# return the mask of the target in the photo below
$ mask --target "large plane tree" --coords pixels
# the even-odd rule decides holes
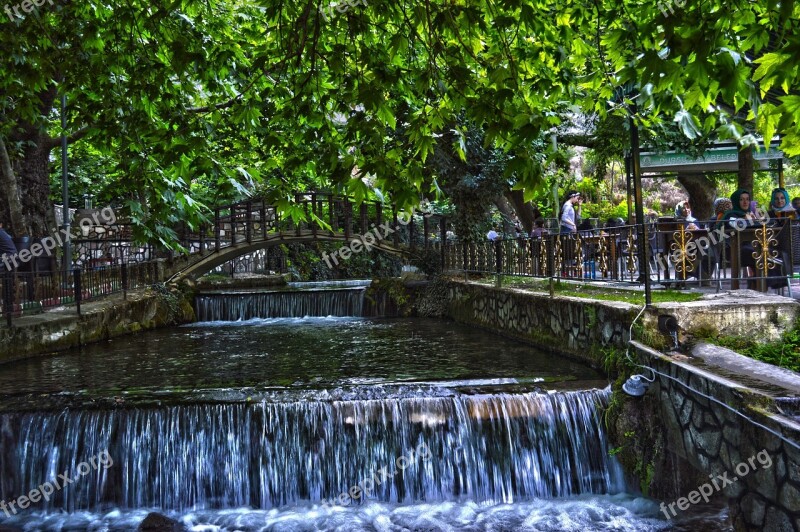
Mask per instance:
[[[59,99],[66,95],[69,143],[83,142],[116,161],[113,187],[139,229],[138,237],[172,242],[171,226],[179,219],[196,225],[205,211],[202,201],[230,200],[252,183],[263,187],[288,212],[290,191],[302,183],[313,183],[364,197],[375,187],[401,205],[413,204],[420,194],[438,190],[437,176],[426,171],[426,161],[444,134],[451,138],[455,154],[466,159],[464,135],[451,125],[466,122],[482,130],[486,144],[507,153],[506,171],[521,190],[534,186],[541,175],[540,135],[558,125],[570,110],[628,115],[636,98],[642,128],[659,121],[676,121],[688,137],[715,130],[720,137],[750,139],[750,134],[782,134],[784,151],[800,154],[800,100],[795,94],[800,68],[798,20],[800,9],[792,3],[754,2],[657,5],[617,0],[573,2],[462,0],[340,2],[332,7],[317,1],[229,0],[130,1],[117,4],[83,0],[65,3],[56,2],[5,13],[0,32],[0,216],[18,234],[41,236],[52,229],[49,175],[59,141]]]

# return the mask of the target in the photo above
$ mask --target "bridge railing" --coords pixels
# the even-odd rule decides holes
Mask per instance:
[[[690,224],[670,218],[663,218],[656,222],[646,224],[648,238],[645,243],[646,268],[641,262],[642,225],[628,225],[567,234],[547,234],[541,237],[472,242],[448,242],[443,256],[444,270],[455,272],[550,278],[570,278],[588,281],[609,281],[640,284],[648,274],[653,281],[664,285],[694,283],[716,284],[718,290],[725,284],[734,289],[750,287],[760,289],[790,287],[794,272],[793,247],[800,225],[777,220],[764,223],[739,221],[720,225],[714,220]]]

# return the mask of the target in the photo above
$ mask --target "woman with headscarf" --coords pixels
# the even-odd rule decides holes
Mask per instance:
[[[770,206],[768,213],[769,218],[775,225],[778,248],[780,252],[791,254],[792,242],[790,227],[783,227],[792,220],[797,218],[797,213],[790,202],[788,193],[783,187],[773,189],[771,197]]]
[[[788,192],[783,188],[774,188],[772,192],[770,207],[768,213],[771,219],[793,219],[797,217],[797,214],[790,202]]]
[[[690,205],[688,201],[682,201],[677,204],[675,208],[675,216],[677,220],[685,222],[684,223],[686,230],[693,231],[699,229],[696,218],[692,214]]]
[[[722,197],[715,200],[713,204],[714,212],[715,219],[713,224],[710,225],[714,226],[718,224],[717,223],[721,221],[725,213],[733,208],[733,205],[730,199]],[[709,229],[713,229],[713,227],[709,227]]]
[[[751,196],[749,191],[745,189],[737,189],[731,196],[732,207],[724,213],[717,226],[727,223],[736,230],[741,230],[752,225],[755,217],[750,210]],[[751,244],[743,239],[740,251],[740,260],[741,266],[745,267],[748,277],[755,266],[755,260],[753,257],[753,248]]]
[[[717,224],[717,228],[723,223],[728,221],[747,220],[746,224],[742,226],[749,225],[751,221],[755,219],[750,210],[751,196],[750,192],[745,189],[737,189],[731,196],[731,208],[725,212]]]

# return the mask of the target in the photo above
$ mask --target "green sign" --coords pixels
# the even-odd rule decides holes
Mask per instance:
[[[688,154],[676,152],[652,153],[641,153],[640,164],[641,168],[668,167],[675,166],[698,165],[710,165],[724,163],[734,163],[738,162],[738,150],[734,147],[727,148],[713,148],[705,151],[703,156],[699,158],[695,158]],[[758,161],[763,161],[783,158],[782,152],[773,147],[768,153],[766,150],[754,151],[754,159]]]

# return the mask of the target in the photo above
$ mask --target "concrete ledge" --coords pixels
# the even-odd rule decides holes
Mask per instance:
[[[64,307],[39,314],[14,319],[12,328],[0,325],[0,364],[72,348],[122,335],[193,320],[194,314],[192,307],[177,300],[172,307],[163,297],[149,290],[129,291],[127,301],[120,293],[98,301],[82,304],[82,315],[78,315],[74,306]]]
[[[767,294],[751,290],[738,290],[706,295],[697,301],[676,303],[661,303],[654,306],[660,314],[670,314],[676,318],[681,329],[689,333],[702,330],[707,331],[716,331],[719,335],[743,337],[747,337],[760,341],[777,341],[785,331],[791,327],[800,314],[800,302],[790,298]]]
[[[721,369],[733,379],[743,385],[747,386],[756,381],[755,387],[761,391],[770,395],[789,396],[800,396],[800,374],[793,371],[747,357],[729,349],[711,344],[701,342],[693,348],[691,354],[695,359],[716,370]],[[769,387],[760,387],[757,383],[767,383]]]

